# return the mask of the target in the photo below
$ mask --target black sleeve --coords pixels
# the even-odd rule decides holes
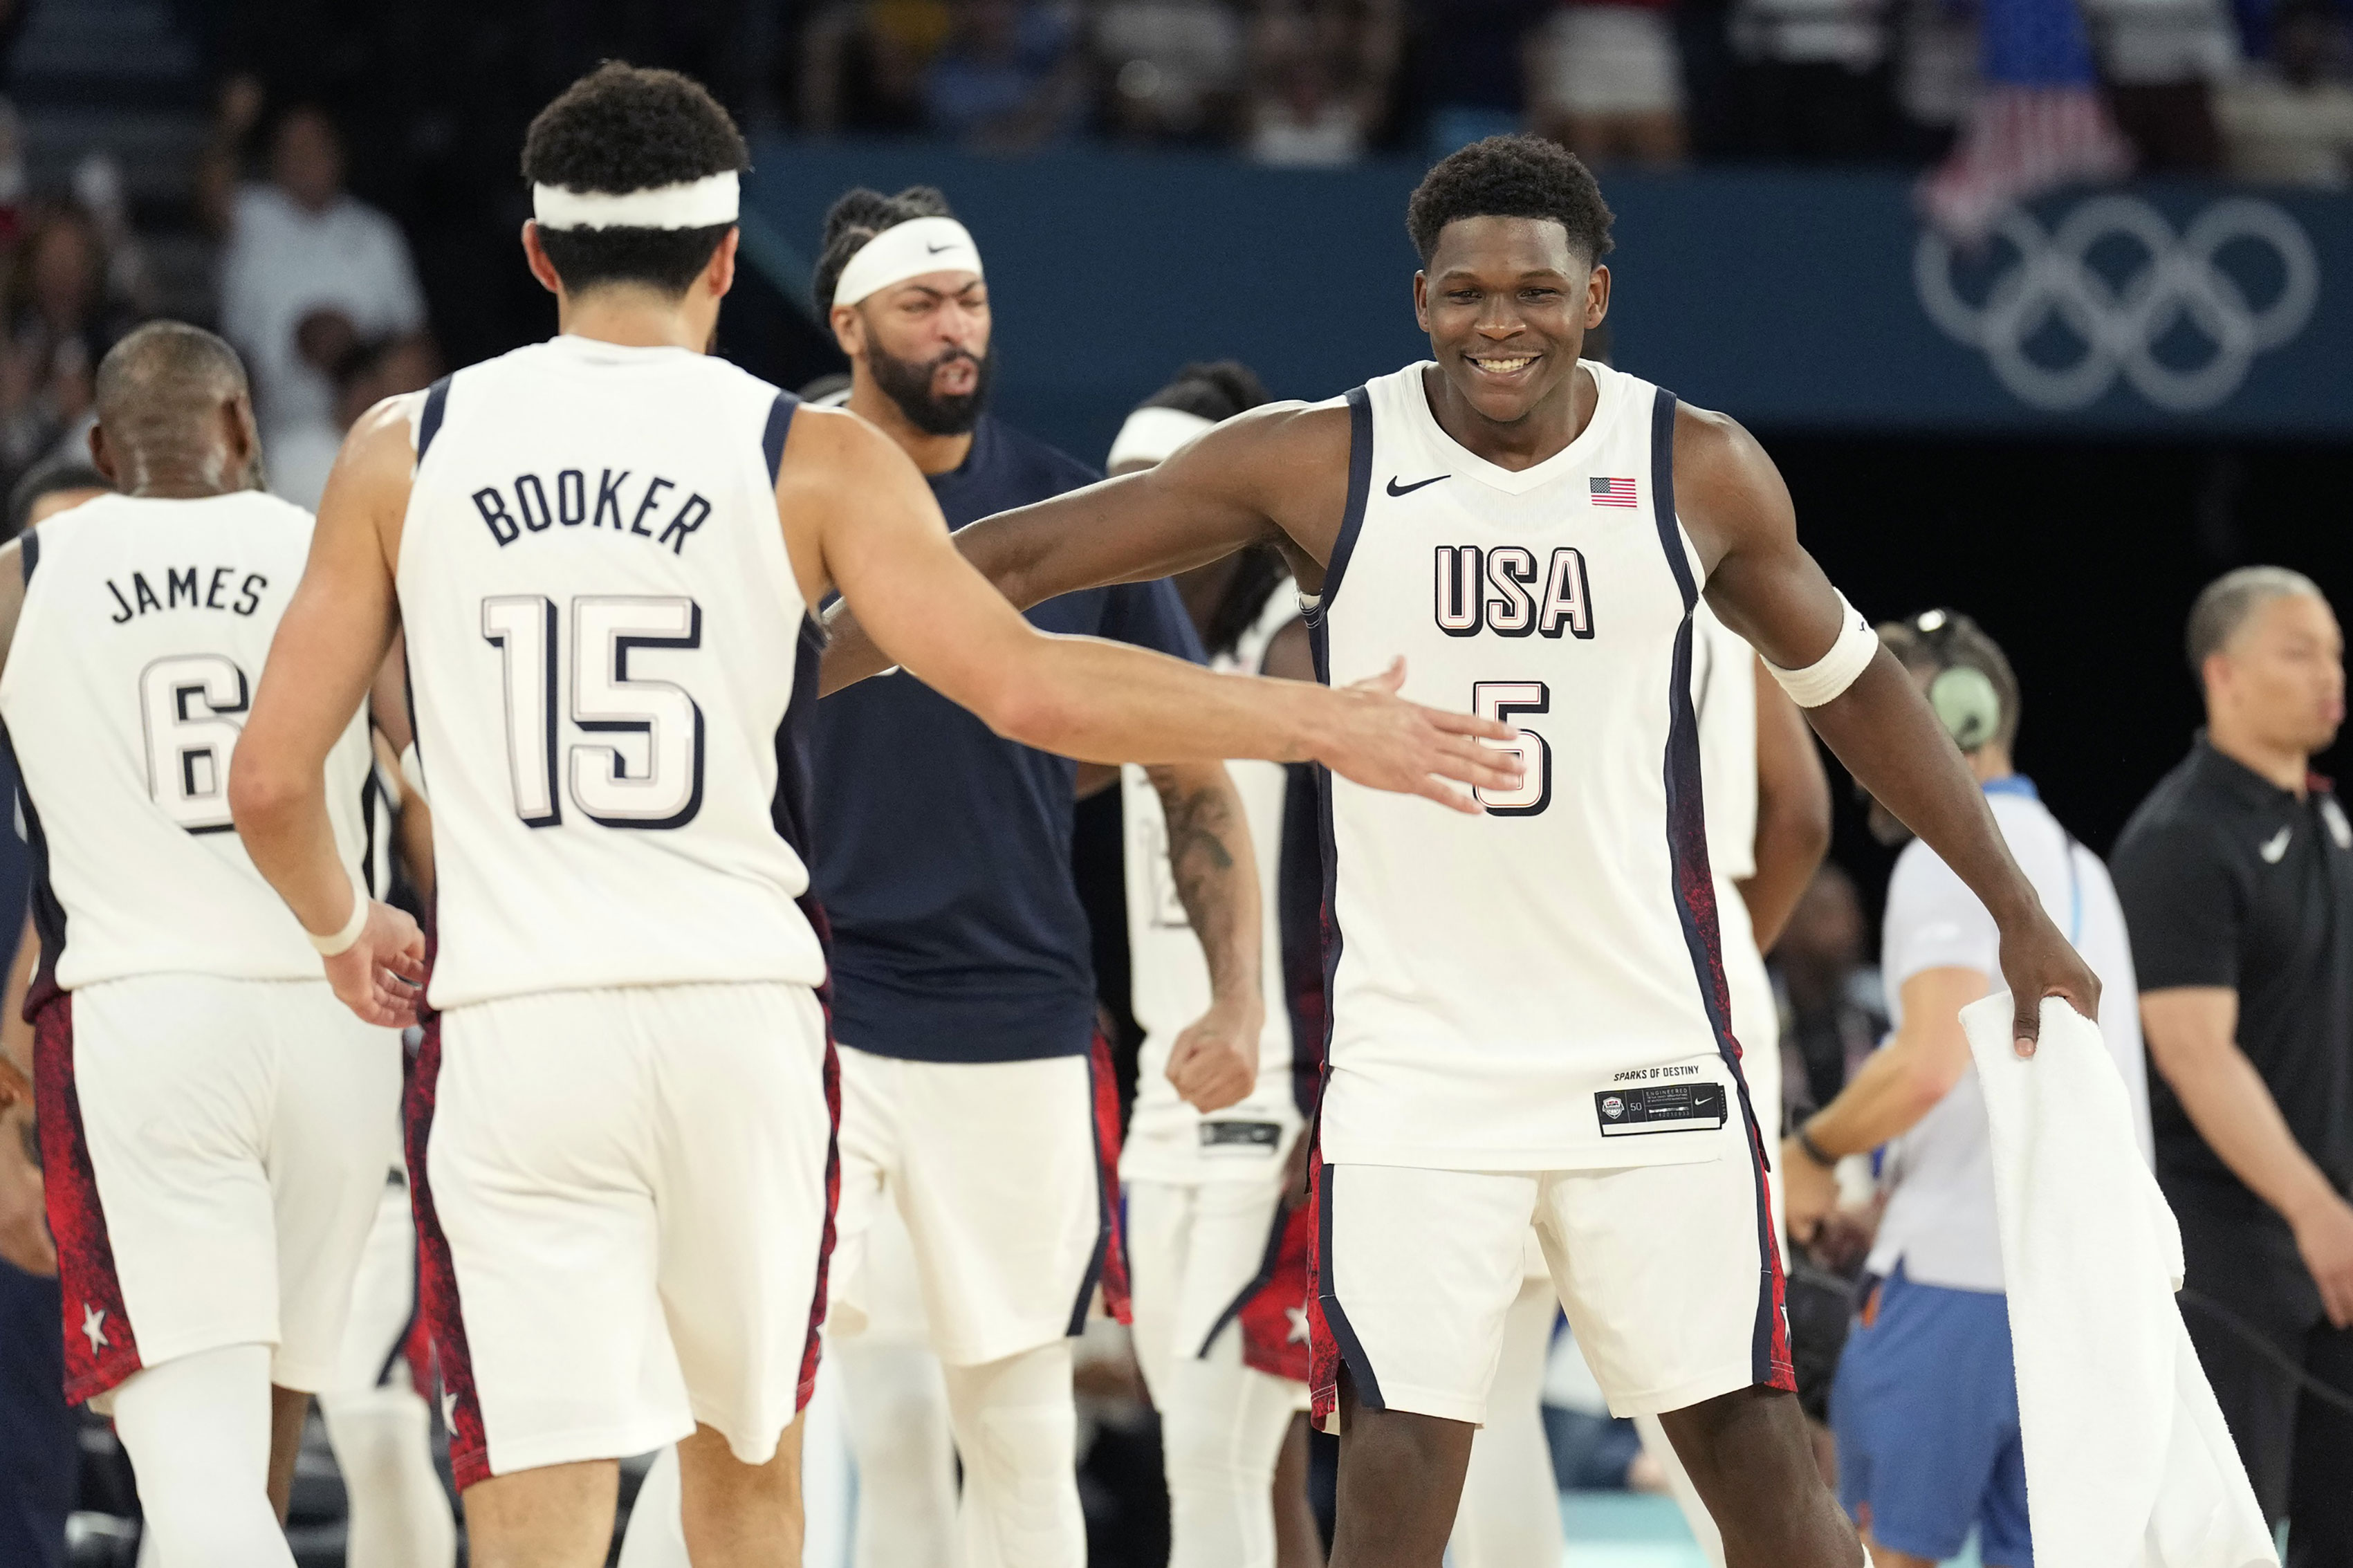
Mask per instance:
[[[2237,986],[2239,969],[2239,942],[2244,903],[2238,879],[2215,835],[2196,823],[2147,824],[2127,832],[2116,849],[2111,871],[2127,924],[2138,985],[2143,992],[2186,986]]]

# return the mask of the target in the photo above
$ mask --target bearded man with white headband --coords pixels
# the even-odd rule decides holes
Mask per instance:
[[[818,888],[834,924],[834,1020],[842,1062],[841,1202],[834,1327],[861,1475],[882,1481],[860,1500],[861,1562],[914,1561],[946,1528],[949,1468],[922,1424],[881,1417],[923,1372],[925,1344],[944,1368],[944,1400],[965,1476],[955,1523],[966,1568],[1081,1568],[1086,1545],[1076,1485],[1071,1346],[1096,1297],[1125,1317],[1125,1269],[1117,1234],[1117,1116],[1106,1048],[1098,1036],[1089,927],[1070,877],[1074,763],[1002,735],[902,672],[820,706],[816,723]],[[847,406],[887,433],[923,473],[951,527],[1084,486],[1097,474],[986,412],[993,331],[981,254],[937,192],[919,188],[893,196],[852,190],[829,213],[815,284],[854,377]],[[1262,1019],[1261,896],[1243,808],[1220,762],[1175,761],[1153,770],[1176,847],[1174,884],[1214,980],[1208,1006],[1174,1047],[1173,1081],[1200,1109],[1229,1106],[1250,1089]],[[1029,618],[1042,630],[1120,640],[1198,662],[1203,654],[1174,589],[1166,582],[1092,589],[1037,606]],[[868,1265],[870,1218],[884,1202],[895,1205],[913,1243],[913,1271]]]
[[[800,1561],[799,1408],[813,1388],[831,1245],[839,1082],[825,1013],[826,920],[814,901],[807,739],[818,637],[809,611],[834,593],[860,607],[894,658],[1007,737],[1101,761],[1320,756],[1337,770],[1442,792],[1433,773],[1482,784],[1476,721],[1430,716],[1387,695],[1238,681],[1128,647],[1040,636],[960,562],[917,468],[867,421],[799,402],[705,352],[733,276],[742,136],[704,89],[679,75],[609,63],[573,85],[533,121],[522,153],[536,213],[522,237],[532,274],[556,297],[560,337],[469,368],[364,416],[339,456],[304,567],[236,743],[228,802],[250,858],[311,933],[339,997],[376,1023],[414,1017],[424,945],[413,922],[358,893],[336,857],[321,764],[403,631],[424,788],[434,808],[439,938],[408,1106],[407,1148],[427,1312],[443,1373],[472,1563],[480,1568],[597,1568],[609,1552],[619,1458],[678,1443],[685,1543],[697,1568],[787,1568]]]

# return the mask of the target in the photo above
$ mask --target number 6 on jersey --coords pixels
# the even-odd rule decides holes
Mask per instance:
[[[1544,812],[1549,804],[1550,776],[1548,742],[1533,731],[1518,727],[1516,741],[1482,742],[1519,757],[1524,771],[1520,785],[1508,789],[1473,786],[1473,795],[1491,816],[1533,816]],[[1472,709],[1479,717],[1508,722],[1521,713],[1546,713],[1549,708],[1548,685],[1540,681],[1483,681],[1472,685]]]
[[[703,795],[704,726],[702,711],[685,689],[669,681],[631,677],[630,655],[643,649],[694,649],[702,644],[702,609],[687,596],[577,596],[571,605],[572,724],[581,731],[611,737],[605,744],[586,741],[570,746],[567,779],[556,731],[560,704],[556,650],[565,641],[557,605],[543,595],[485,597],[481,605],[481,636],[501,651],[509,762],[516,814],[530,827],[561,825],[560,785],[589,820],[610,827],[649,829],[682,827],[698,815]]]

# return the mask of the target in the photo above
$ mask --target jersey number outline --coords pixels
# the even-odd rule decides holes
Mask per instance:
[[[1517,740],[1483,742],[1499,751],[1518,756],[1524,768],[1521,784],[1510,789],[1474,786],[1472,795],[1491,816],[1530,816],[1543,813],[1550,805],[1550,745],[1534,731],[1515,726]],[[1505,722],[1523,713],[1541,714],[1549,712],[1549,690],[1546,682],[1530,681],[1475,681],[1472,687],[1472,710],[1481,717]]]
[[[139,676],[150,797],[174,824],[193,836],[226,832],[235,828],[228,805],[228,784],[234,751],[250,700],[251,683],[237,662],[218,652],[167,657],[149,663]]]
[[[671,681],[631,675],[631,655],[640,650],[700,648],[702,614],[698,602],[683,595],[580,595],[570,602],[571,724],[583,734],[611,738],[561,744],[558,651],[565,643],[558,605],[543,595],[486,596],[481,603],[481,636],[501,651],[509,768],[516,815],[529,827],[561,826],[565,795],[586,819],[615,829],[668,829],[684,826],[698,816],[704,795],[705,727],[703,712],[688,691]]]

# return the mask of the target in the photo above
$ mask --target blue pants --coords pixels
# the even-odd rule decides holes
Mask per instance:
[[[0,1262],[0,1563],[14,1568],[64,1568],[67,1518],[76,1500],[79,1465],[75,1415],[64,1398],[59,1286],[55,1279],[37,1279]]]
[[[2010,1336],[2004,1295],[1927,1286],[1907,1280],[1900,1268],[1882,1285],[1846,1342],[1831,1398],[1831,1416],[1839,1453],[1841,1501],[1877,1542],[1893,1550],[1939,1562],[1959,1553],[1973,1525],[1978,1529],[1980,1557],[1989,1568],[2033,1568]]]

